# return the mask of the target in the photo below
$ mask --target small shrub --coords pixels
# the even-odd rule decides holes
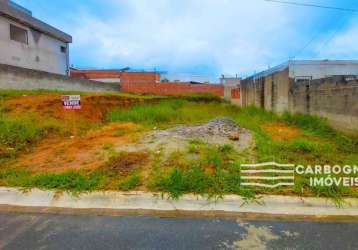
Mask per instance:
[[[317,152],[319,146],[317,145],[319,144],[303,139],[296,139],[289,143],[288,142],[287,148],[293,151],[297,152],[310,153]]]
[[[231,144],[225,144],[221,146],[219,146],[219,151],[223,153],[229,153],[234,151],[234,146]]]
[[[3,113],[0,113],[0,158],[8,158],[16,155],[17,151],[21,150],[27,145],[33,142],[43,136],[49,133],[55,133],[62,134],[63,130],[62,126],[59,122],[54,119],[45,119],[40,123],[38,123],[39,117],[33,114],[22,114],[21,116],[13,117]]]
[[[348,136],[341,133],[338,133],[335,138],[336,140],[337,146],[340,151],[347,153],[357,153],[358,149],[358,140],[357,138]]]
[[[114,145],[111,143],[106,143],[102,145],[102,150],[110,150],[108,151],[113,150],[114,150]]]
[[[14,186],[27,187],[28,185],[30,173],[25,169],[6,168],[0,170],[0,181],[1,185],[12,186]]]
[[[173,199],[178,199],[180,196],[189,191],[188,184],[182,170],[175,168],[170,172],[168,176],[160,178],[158,182],[154,184],[162,191],[167,192],[168,192]]]
[[[124,190],[130,190],[136,187],[140,184],[141,180],[141,179],[140,175],[136,174],[129,176],[119,184],[119,189]]]
[[[197,139],[192,139],[194,140],[190,140],[188,146],[188,153],[197,154],[199,154],[201,150],[205,145],[206,144],[202,141]]]
[[[31,187],[36,187],[46,189],[56,189],[70,191],[74,192],[89,191],[95,190],[99,185],[102,179],[102,175],[97,172],[92,173],[88,176],[86,176],[74,171],[71,171],[63,173],[57,174],[50,173],[52,174],[41,174],[31,177],[27,185]]]
[[[211,180],[200,167],[196,166],[194,166],[188,170],[185,176],[187,180],[187,190],[196,194],[202,194],[206,192],[210,187],[212,185]]]
[[[210,148],[204,155],[204,160],[205,164],[214,166],[214,167],[218,168],[222,167],[224,162],[223,161],[222,155],[220,151],[216,147],[214,148]]]
[[[188,148],[188,152],[194,154],[198,154],[200,151],[200,146],[199,146],[195,144],[189,144]]]
[[[28,143],[32,142],[34,139],[43,133],[43,130],[35,125],[33,122],[27,120],[21,119],[12,119],[5,117],[3,114],[0,118],[0,144],[2,144],[16,149],[20,149]]]
[[[301,181],[301,186],[305,186],[310,188],[309,189],[318,197],[331,197],[338,207],[342,206],[343,200],[343,196],[352,193],[348,186],[346,187],[342,185],[336,186],[338,185],[324,186],[317,185],[315,186],[309,186],[309,178],[312,177],[323,178],[328,176],[326,175],[312,175],[308,176],[302,180]],[[336,176],[331,176],[334,177]]]
[[[293,114],[287,112],[282,115],[282,119],[288,123],[309,131],[321,136],[330,136],[335,135],[335,130],[329,126],[329,125],[326,119],[317,116],[313,116],[308,114],[299,113]]]

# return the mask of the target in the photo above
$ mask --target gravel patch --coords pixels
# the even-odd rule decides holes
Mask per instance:
[[[233,145],[236,151],[241,151],[249,147],[252,141],[252,135],[248,130],[240,127],[233,120],[226,118],[216,118],[204,124],[195,125],[191,126],[187,125],[179,125],[175,127],[163,130],[154,130],[144,135],[144,137],[138,143],[125,145],[121,146],[120,150],[131,152],[131,151],[148,150],[162,150],[166,153],[183,150],[186,148],[190,141],[195,140],[199,140],[208,144],[220,145],[229,144]]]

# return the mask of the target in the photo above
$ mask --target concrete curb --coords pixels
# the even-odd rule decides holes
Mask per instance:
[[[246,203],[244,199],[236,195],[228,195],[221,199],[216,201],[193,195],[185,195],[178,200],[173,200],[163,197],[159,194],[140,192],[110,192],[112,191],[86,193],[75,196],[65,193],[61,193],[54,191],[44,191],[37,189],[33,189],[27,193],[15,188],[0,187],[0,206],[7,206],[34,207],[53,208],[76,209],[91,209],[130,210],[139,210],[164,211],[171,212],[175,211],[194,212],[205,212],[248,213],[274,215],[301,216],[315,216],[319,217],[332,216],[337,216],[358,217],[358,199],[349,198],[345,199],[343,207],[337,207],[332,200],[321,198],[305,198],[285,196],[264,195],[260,200],[260,204],[256,202]]]

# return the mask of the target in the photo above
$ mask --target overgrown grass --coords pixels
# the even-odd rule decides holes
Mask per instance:
[[[317,116],[313,116],[308,114],[304,114],[300,113],[292,114],[285,112],[282,116],[281,118],[289,124],[297,126],[307,131],[313,132],[315,134],[322,136],[331,136],[335,134],[336,132],[334,129],[330,127],[325,119]]]
[[[358,145],[357,141],[357,137],[353,137],[340,132],[332,128],[328,123],[326,119],[317,116],[313,116],[308,114],[299,114],[301,113],[294,114],[284,113],[281,118],[281,119],[289,124],[297,126],[309,133],[311,133],[317,136],[334,141],[335,143],[342,151],[351,152],[356,150]]]
[[[285,113],[281,115],[276,114],[259,109],[255,107],[248,107],[240,109],[242,110],[232,117],[242,126],[251,130],[254,134],[256,145],[257,161],[280,161],[282,162],[289,161],[297,163],[310,161],[311,164],[326,163],[330,163],[339,164],[343,163],[354,155],[358,153],[358,138],[354,136],[345,134],[330,127],[326,119],[305,114],[291,114]],[[302,132],[301,136],[291,141],[274,141],[267,132],[262,129],[261,125],[265,123],[271,123],[274,122],[285,123],[292,126],[298,127]]]
[[[77,171],[70,171],[62,173],[32,174],[25,169],[8,168],[0,170],[0,184],[8,186],[16,186],[24,188],[32,188],[34,187],[42,189],[54,189],[66,191],[69,191],[73,193],[77,193],[87,191],[92,191],[98,189],[103,179],[103,175],[99,171],[95,171],[89,174],[84,174]]]
[[[127,110],[115,110],[106,117],[111,121],[129,121],[156,126],[162,126],[180,123],[193,123],[206,121],[218,116],[229,116],[242,126],[251,130],[255,139],[255,153],[257,162],[272,161],[299,164],[347,164],[352,163],[358,153],[357,146],[357,138],[345,134],[330,127],[325,119],[304,114],[287,114],[279,115],[253,107],[239,109],[225,103],[204,103],[200,101],[195,102],[186,100],[166,99],[157,104],[147,105],[137,105]],[[159,176],[155,186],[160,190],[168,192],[175,198],[187,192],[206,193],[216,196],[221,194],[215,187],[219,187],[224,192],[241,193],[232,186],[229,188],[225,185],[229,183],[232,176],[225,171],[216,170],[214,176],[207,176],[203,169],[202,164],[210,164],[216,167],[223,165],[223,159],[218,151],[213,150],[203,158],[201,162],[191,163],[192,167],[174,167],[168,172]],[[285,123],[299,128],[302,132],[301,136],[290,141],[274,141],[261,125],[269,122]],[[316,195],[337,196],[330,186],[326,188],[322,187],[319,191],[309,187],[310,192]],[[191,143],[186,151],[191,154],[200,152],[200,143]],[[338,188],[337,194],[348,195],[347,190]],[[303,180],[301,188],[307,188],[307,182]],[[293,191],[300,194],[301,190],[297,189]]]
[[[251,130],[255,139],[255,152],[256,162],[274,161],[283,163],[306,164],[332,164],[356,164],[358,152],[358,141],[356,137],[342,133],[329,126],[326,119],[305,114],[293,114],[285,113],[280,115],[254,107],[237,108],[225,103],[216,101],[207,103],[202,100],[166,99],[156,104],[140,104],[126,110],[114,110],[107,115],[108,121],[128,121],[155,126],[167,126],[180,123],[194,123],[206,121],[215,117],[222,116],[230,117],[243,127]],[[177,197],[187,192],[206,193],[217,195],[221,194],[214,188],[217,184],[225,192],[240,192],[234,188],[228,188],[221,185],[219,180],[224,180],[224,184],[229,182],[226,171],[216,171],[214,176],[207,176],[203,169],[202,164],[210,164],[216,167],[223,165],[223,160],[219,152],[214,150],[205,156],[200,163],[191,163],[192,167],[173,166],[169,172],[162,174],[157,182],[156,187],[163,191],[169,192],[173,197]],[[302,133],[299,137],[286,141],[275,141],[261,126],[266,123],[282,123],[299,128]],[[335,191],[331,187],[309,188],[306,180],[298,180],[300,188],[292,191],[298,194],[302,192],[302,188],[317,196],[329,196],[349,195],[353,193],[339,187]],[[200,143],[191,143],[186,153],[193,154],[200,153]]]
[[[16,155],[17,151],[23,149],[27,145],[35,140],[43,134],[44,130],[35,124],[28,120],[19,118],[13,119],[7,117],[3,115],[0,115],[0,161],[5,158],[13,157]]]
[[[236,119],[239,123],[253,131],[255,137],[257,162],[274,161],[284,163],[289,163],[307,165],[337,165],[353,165],[357,164],[358,146],[358,138],[354,136],[343,133],[332,128],[328,123],[326,119],[319,117],[306,114],[292,114],[286,113],[279,115],[264,111],[254,107],[249,107],[241,110],[240,114]],[[297,194],[313,195],[321,197],[332,197],[339,206],[342,196],[351,196],[358,197],[357,192],[350,188],[339,186],[310,187],[309,182],[310,176],[296,176],[295,189],[292,191]],[[289,141],[274,141],[267,132],[262,129],[260,125],[267,122],[283,122],[289,125],[297,127],[302,131],[302,135]],[[272,191],[264,190],[265,192],[272,193]],[[278,189],[273,192],[280,192]]]
[[[56,120],[52,119],[43,120],[42,123],[38,123],[39,117],[34,115],[30,116],[20,116],[14,117],[9,115],[5,113],[0,113],[0,159],[7,158],[15,156],[18,151],[24,149],[28,145],[40,138],[42,136],[50,132],[56,132],[61,133],[62,127]]]
[[[127,177],[122,181],[118,184],[119,189],[127,191],[128,190],[130,190],[140,185],[141,181],[141,177],[140,175],[135,173]]]
[[[174,159],[180,157],[181,161],[176,160],[171,163],[158,161],[153,170],[152,176],[148,186],[151,190],[164,192],[169,194],[171,198],[177,199],[182,195],[186,193],[191,193],[203,195],[207,195],[210,197],[219,198],[228,193],[239,194],[249,198],[255,198],[255,193],[250,189],[240,186],[240,160],[244,161],[245,157],[236,154],[231,145],[218,146],[208,145],[196,142],[192,142],[188,150],[196,156],[193,161],[192,157],[187,158],[187,155],[183,152],[175,152]],[[191,152],[190,148],[195,144],[196,150]]]
[[[232,112],[230,109],[230,105],[225,103],[219,102],[215,99],[212,99],[215,101],[210,101],[204,97],[186,97],[185,99],[173,98],[164,99],[155,104],[138,104],[126,109],[115,109],[108,113],[106,117],[106,121],[115,122],[122,121],[139,123],[141,124],[155,126],[167,126],[180,123],[182,124],[187,123],[193,123],[205,121],[219,115],[224,116]]]
[[[120,177],[102,169],[87,172],[83,171],[72,170],[59,173],[32,173],[26,168],[18,168],[9,167],[5,168],[0,168],[0,185],[5,186],[11,186],[20,187],[25,189],[38,188],[46,190],[55,190],[68,191],[71,193],[76,194],[82,192],[89,192],[97,190],[107,189],[120,190],[130,190],[140,185],[142,180],[140,174],[136,172],[131,174],[126,177]]]
[[[41,129],[35,125],[35,124],[28,120],[20,119],[11,119],[7,117],[2,115],[0,118],[0,143],[7,146],[12,147],[21,147],[25,144],[28,143],[41,133]]]

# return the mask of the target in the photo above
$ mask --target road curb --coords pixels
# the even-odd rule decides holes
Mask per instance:
[[[37,189],[33,189],[27,192],[14,188],[0,187],[0,205],[5,206],[43,208],[52,209],[93,210],[129,211],[134,210],[168,212],[176,212],[180,211],[187,212],[219,214],[224,213],[244,213],[269,215],[292,216],[308,216],[323,217],[332,216],[337,217],[341,216],[358,218],[358,199],[350,198],[344,199],[343,205],[339,208],[331,199],[319,198],[308,198],[287,196],[267,195],[263,195],[258,201],[247,202],[242,197],[235,195],[227,195],[218,200],[208,200],[207,198],[194,195],[185,195],[178,200],[169,199],[159,194],[143,192],[114,192],[110,191],[85,193],[75,196],[65,192],[61,193],[54,191],[45,191]]]

